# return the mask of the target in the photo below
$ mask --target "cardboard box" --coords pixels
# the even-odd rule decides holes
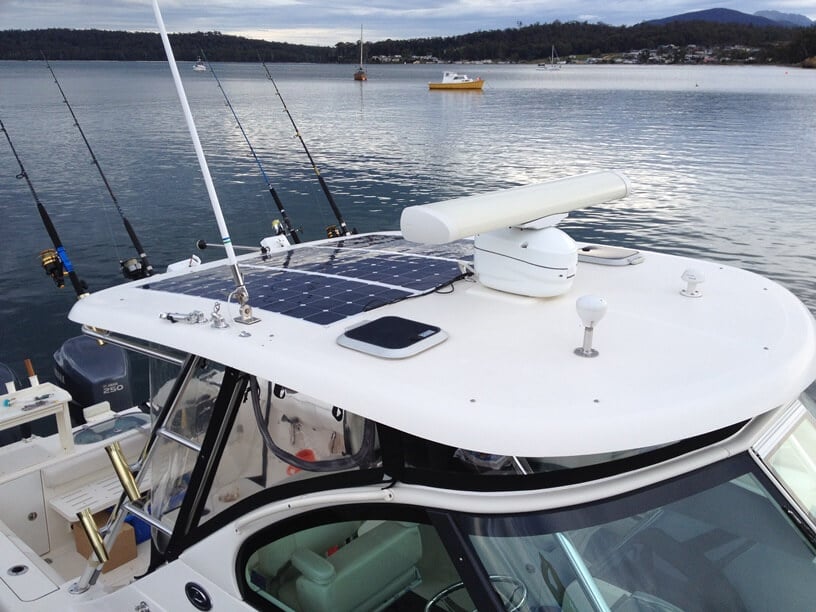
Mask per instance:
[[[136,558],[137,552],[133,526],[127,523],[123,523],[119,533],[113,545],[108,547],[109,560],[103,565],[102,572],[105,573],[120,566],[125,563]],[[92,552],[91,546],[80,523],[72,523],[71,527],[73,532],[77,552],[87,559]],[[97,527],[101,527],[106,524],[110,513],[106,511],[93,514]]]

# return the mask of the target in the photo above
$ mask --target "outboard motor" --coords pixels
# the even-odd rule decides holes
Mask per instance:
[[[54,353],[55,366],[54,371],[58,384],[71,394],[73,401],[71,407],[71,417],[76,424],[84,424],[85,420],[81,409],[103,401],[108,401],[112,411],[117,412],[132,407],[133,403],[129,363],[125,351],[120,347],[110,344],[101,344],[96,340],[87,336],[78,336],[66,340],[58,351]]]

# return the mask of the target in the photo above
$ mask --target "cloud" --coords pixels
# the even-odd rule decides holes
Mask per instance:
[[[385,0],[338,2],[323,0],[161,0],[160,5],[167,28],[172,32],[215,31],[274,41],[332,46],[338,42],[355,42],[359,37],[359,27],[364,26],[366,40],[375,40],[432,37],[514,27],[518,24],[547,23],[557,20],[599,22],[615,25],[632,25],[646,20],[719,6],[749,13],[768,8],[767,0],[664,0],[648,3],[637,0],[444,0]],[[22,29],[61,27],[81,29],[94,28],[111,30],[156,31],[150,0],[35,0],[0,0],[0,27]],[[816,0],[775,0],[772,8],[816,18]]]

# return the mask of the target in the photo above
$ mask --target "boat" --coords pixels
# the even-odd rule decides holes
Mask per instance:
[[[549,70],[560,70],[562,65],[566,62],[559,60],[554,44],[551,48],[551,59],[549,63],[539,63],[538,68]]]
[[[429,82],[429,89],[434,90],[482,90],[485,81],[479,77],[475,78],[471,78],[466,75],[450,71],[445,71],[441,82]]]
[[[150,423],[124,430],[109,415],[91,410],[87,444],[64,421],[69,392],[33,379],[0,396],[0,428],[33,416],[60,415],[61,433],[0,448],[0,552],[7,568],[0,583],[0,610],[277,610],[290,611],[427,610],[809,610],[816,595],[816,420],[816,404],[806,391],[816,378],[816,320],[798,298],[774,281],[720,262],[608,244],[576,242],[558,224],[579,208],[587,223],[594,208],[628,197],[632,183],[618,170],[599,171],[405,208],[398,229],[290,243],[281,234],[265,238],[255,251],[236,256],[219,220],[226,258],[173,269],[85,296],[68,315],[87,337],[148,357],[151,382]]]
[[[363,29],[361,25],[360,46],[359,44],[360,52],[360,64],[358,69],[354,73],[354,80],[359,81],[367,81],[367,74],[364,65],[364,59],[363,55],[364,51],[363,34]]]
[[[205,63],[200,56],[199,56],[193,66],[193,70],[196,71],[207,71],[207,67]]]

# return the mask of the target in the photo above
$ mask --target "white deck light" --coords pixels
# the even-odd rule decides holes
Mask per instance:
[[[593,331],[598,322],[605,316],[607,309],[607,301],[602,297],[594,295],[586,295],[579,298],[576,302],[576,308],[579,316],[584,326],[584,334],[583,345],[575,349],[575,354],[584,357],[595,357],[600,353],[592,347]]]
[[[692,297],[696,298],[702,296],[701,291],[696,287],[705,281],[705,277],[702,272],[691,268],[685,270],[681,276],[681,279],[687,283],[686,287],[679,292],[686,297]]]

